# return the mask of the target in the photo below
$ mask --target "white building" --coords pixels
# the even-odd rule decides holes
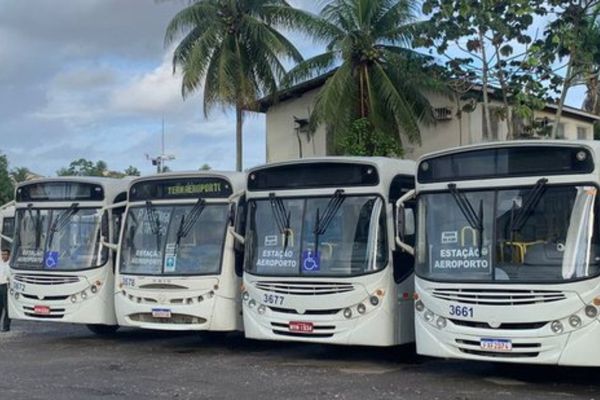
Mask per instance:
[[[267,162],[272,162],[305,157],[330,155],[334,154],[332,135],[328,134],[325,126],[321,126],[311,135],[304,126],[310,113],[319,90],[329,76],[322,76],[280,92],[276,103],[269,98],[259,100],[260,111],[266,114],[266,154]],[[431,125],[421,125],[421,146],[403,142],[405,158],[414,159],[425,153],[452,147],[496,140],[505,140],[507,136],[507,123],[494,113],[494,108],[501,109],[500,101],[492,100],[491,115],[491,134],[487,136],[484,120],[482,103],[476,99],[481,96],[481,90],[472,89],[474,100],[461,102],[460,108],[469,103],[474,111],[458,113],[458,104],[454,100],[438,95],[429,96],[430,102],[435,109],[436,123]],[[575,108],[565,107],[559,124],[558,137],[566,139],[593,140],[593,123],[600,121],[600,117]],[[535,119],[542,124],[551,124],[557,107],[549,104],[543,111],[536,112]]]

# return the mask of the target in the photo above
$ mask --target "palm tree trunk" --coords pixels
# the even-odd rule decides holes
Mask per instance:
[[[236,171],[242,171],[243,167],[243,154],[242,139],[243,115],[243,111],[241,105],[237,105],[236,108]]]

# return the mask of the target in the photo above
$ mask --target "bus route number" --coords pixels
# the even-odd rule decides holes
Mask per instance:
[[[473,307],[462,306],[458,305],[450,305],[449,308],[449,312],[450,316],[455,316],[459,317],[472,318],[474,314]]]
[[[283,305],[284,297],[284,296],[275,295],[271,294],[264,294],[264,297],[263,302],[266,304]]]

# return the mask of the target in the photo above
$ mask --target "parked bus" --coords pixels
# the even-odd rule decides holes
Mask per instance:
[[[268,165],[249,170],[247,186],[248,207],[245,252],[244,287],[242,295],[245,334],[247,338],[358,345],[387,346],[413,341],[413,258],[394,244],[393,204],[402,194],[414,188],[414,162],[382,158],[344,158],[332,157],[299,160]]]
[[[14,233],[14,229],[15,201],[10,202],[0,206],[0,248],[3,250],[7,249],[9,250],[11,249]]]
[[[242,329],[240,291],[243,256],[234,238],[243,227],[245,174],[236,172],[211,172],[174,173],[163,174],[135,179],[130,185],[126,215],[121,235],[115,304],[119,325],[161,330],[199,330],[230,331]]]
[[[9,297],[9,311],[11,318],[27,320],[63,322],[85,324],[95,333],[102,334],[113,332],[117,329],[113,302],[114,278],[113,274],[115,257],[109,247],[116,237],[120,215],[123,211],[125,198],[128,180],[90,177],[36,179],[20,184],[16,190],[16,217],[13,250],[10,263],[11,271]]]
[[[465,147],[426,155],[418,161],[416,193],[418,209],[416,256],[416,340],[418,353],[431,356],[491,361],[589,366],[600,366],[600,322],[597,315],[600,302],[600,248],[597,193],[600,180],[598,165],[599,146],[596,142],[571,141],[514,141]],[[399,203],[409,199],[412,194],[407,194]]]

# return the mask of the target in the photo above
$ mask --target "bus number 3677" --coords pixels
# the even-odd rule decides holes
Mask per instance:
[[[450,305],[449,308],[449,313],[451,316],[464,317],[468,317],[473,318],[473,307],[462,306],[456,305]]]
[[[275,295],[271,294],[264,294],[263,304],[264,303],[266,304],[283,305],[284,297],[284,296]]]

